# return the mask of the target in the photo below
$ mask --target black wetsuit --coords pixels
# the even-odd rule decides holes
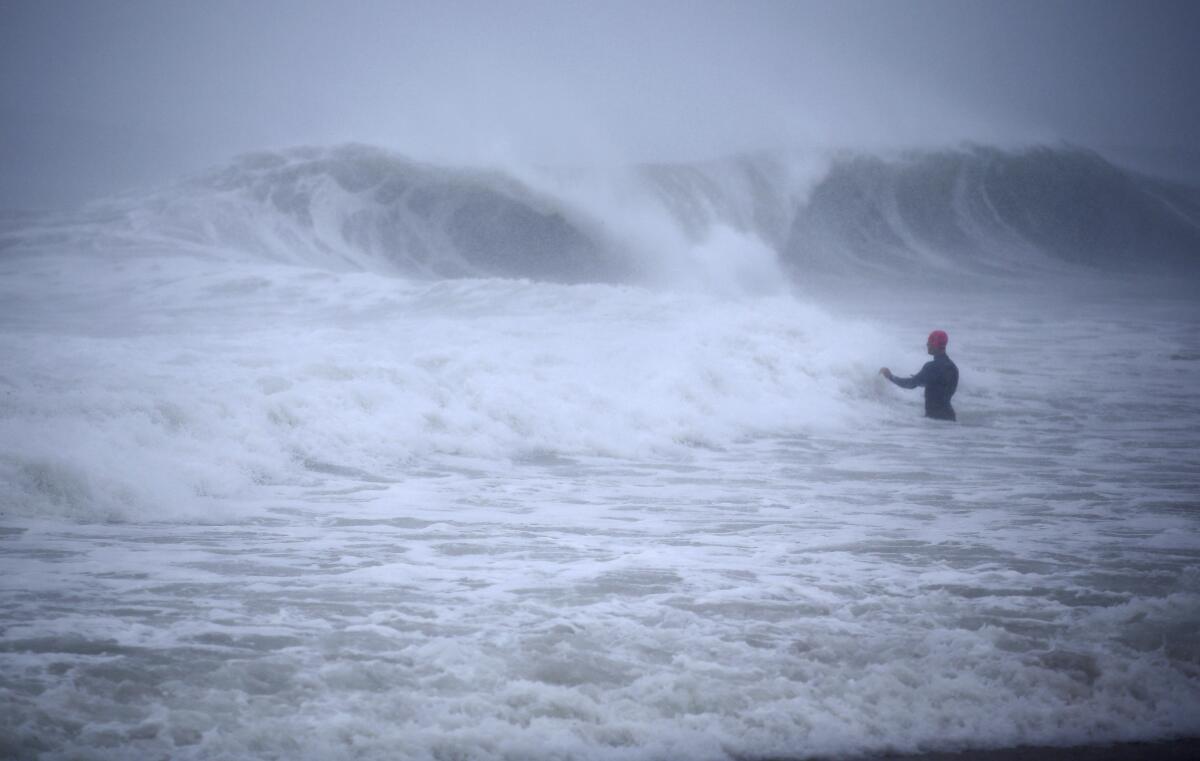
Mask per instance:
[[[890,377],[891,381],[902,388],[911,389],[922,385],[925,389],[925,411],[927,417],[952,421],[956,420],[956,414],[950,402],[958,384],[959,376],[957,367],[943,351],[934,355],[933,360],[925,364],[919,373],[909,378]]]

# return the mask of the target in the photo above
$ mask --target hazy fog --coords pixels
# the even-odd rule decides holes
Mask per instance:
[[[1200,6],[1186,2],[636,2],[26,2],[7,0],[0,9],[0,208],[52,205],[192,171],[241,151],[298,144],[355,141],[383,145],[412,155],[450,161],[511,160],[561,163],[658,158],[692,158],[757,147],[931,145],[968,139],[986,142],[1065,141],[1150,156],[1191,151],[1200,128],[1199,52]]]

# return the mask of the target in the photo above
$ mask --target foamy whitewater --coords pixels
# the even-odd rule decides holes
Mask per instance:
[[[900,157],[760,157],[604,173],[482,172],[426,166],[374,149],[351,147],[256,155],[170,188],[55,215],[10,215],[0,230],[0,741],[0,757],[27,759],[768,759],[1200,736],[1200,301],[1196,297],[1200,193],[1122,171],[1097,156],[1061,148],[1009,154],[982,148]],[[883,381],[879,366],[910,375],[924,363],[924,335],[943,327],[962,373],[956,426],[922,418],[921,396]],[[1129,272],[1174,272],[1168,287]],[[1062,205],[1083,195],[1090,217]]]

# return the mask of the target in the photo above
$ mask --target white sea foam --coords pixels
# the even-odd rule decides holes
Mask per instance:
[[[414,459],[437,453],[508,459],[529,454],[687,457],[694,447],[721,447],[732,440],[764,432],[842,426],[873,414],[858,403],[877,394],[868,362],[882,347],[882,336],[861,323],[838,324],[824,312],[786,297],[730,301],[612,286],[549,286],[517,281],[465,281],[416,284],[370,274],[342,274],[264,265],[233,269],[199,260],[139,260],[124,271],[109,271],[107,262],[70,256],[42,258],[21,276],[8,277],[10,315],[25,329],[3,336],[9,367],[2,454],[9,509],[31,515],[55,510],[80,516],[166,518],[171,511],[258,494],[257,486],[302,483],[315,471],[348,468],[390,479],[406,471]],[[25,300],[37,281],[46,282],[35,302]]]

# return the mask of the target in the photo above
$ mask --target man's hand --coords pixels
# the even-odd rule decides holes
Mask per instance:
[[[879,374],[890,380],[892,378],[892,374],[889,368],[885,367],[879,370]]]

